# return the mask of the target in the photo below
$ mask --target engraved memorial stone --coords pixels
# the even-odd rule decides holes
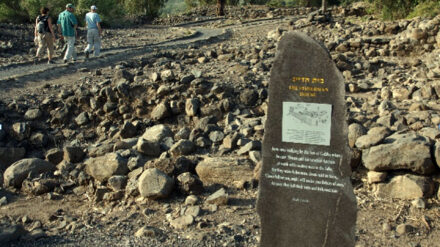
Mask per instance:
[[[349,152],[345,116],[344,85],[343,78],[331,59],[326,49],[303,33],[293,32],[284,35],[279,44],[277,56],[272,69],[269,91],[269,104],[263,144],[263,162],[257,206],[262,225],[261,246],[281,247],[286,246],[306,246],[333,247],[354,246],[356,215],[356,201],[350,180]]]

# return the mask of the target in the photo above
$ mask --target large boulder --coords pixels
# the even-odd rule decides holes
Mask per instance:
[[[390,130],[388,128],[381,126],[377,127],[375,127],[369,130],[367,134],[359,137],[356,139],[355,144],[356,147],[362,149],[368,148],[372,146],[376,145],[382,142],[384,138],[385,138],[390,134]]]
[[[193,152],[195,148],[195,146],[193,142],[189,140],[179,140],[178,142],[173,145],[170,149],[170,153],[174,155],[174,156],[187,155]]]
[[[375,194],[380,197],[385,198],[391,198],[406,199],[410,200],[414,199],[430,197],[434,191],[434,185],[431,179],[427,177],[407,174],[406,175],[396,176],[392,178],[390,182],[377,184],[375,190]]]
[[[85,163],[86,165],[86,172],[95,179],[99,181],[105,181],[111,177],[117,175],[125,175],[128,173],[127,160],[122,157],[116,153],[110,153],[103,156],[88,159]]]
[[[166,198],[172,191],[174,187],[174,180],[163,172],[156,168],[150,168],[145,170],[139,178],[138,187],[141,196],[154,199],[161,198]]]
[[[385,144],[372,147],[368,150],[364,150],[362,156],[362,160],[365,167],[372,171],[405,170],[410,170],[416,173],[423,175],[431,174],[436,171],[436,167],[431,157],[431,143],[425,138],[421,136],[413,134],[407,135],[394,135],[389,138],[385,139]]]
[[[229,186],[235,182],[248,181],[252,180],[253,176],[253,162],[247,158],[239,157],[209,157],[200,162],[196,167],[196,172],[200,179],[205,185],[214,184],[220,184]]]
[[[29,158],[27,159],[23,159],[16,162],[9,166],[4,173],[4,182],[5,186],[12,186],[17,188],[21,187],[23,181],[30,175],[30,177],[35,177],[42,173],[51,172],[57,169],[55,165],[47,161],[41,159],[35,158]]]

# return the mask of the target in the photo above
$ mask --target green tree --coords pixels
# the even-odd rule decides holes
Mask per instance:
[[[40,13],[40,9],[45,6],[50,9],[50,16],[56,19],[59,13],[65,9],[66,1],[64,0],[0,0],[0,21],[5,22],[22,23],[29,22],[33,23],[35,19]],[[76,0],[70,1],[75,4]]]
[[[124,6],[129,15],[143,15],[152,18],[159,16],[160,10],[164,5],[165,1],[166,0],[123,0]]]
[[[376,12],[380,13],[383,19],[399,19],[407,17],[408,15],[419,2],[418,0],[367,0],[373,4],[373,7]]]
[[[120,8],[121,0],[78,0],[77,8],[75,12],[80,22],[83,23],[85,14],[90,11],[90,7],[95,4],[98,8],[98,12],[104,25],[109,24],[116,22],[121,19],[124,13],[123,9]]]
[[[27,14],[21,6],[20,4],[21,0],[1,0],[0,3],[0,22],[4,22],[21,23],[28,20],[29,19]]]
[[[36,15],[37,17],[40,13],[40,9],[43,7],[47,7],[51,10],[49,14],[55,21],[59,13],[65,10],[65,4],[66,6],[65,0],[23,0],[19,2],[21,2],[21,6],[25,11],[30,21],[34,22]],[[74,2],[76,1],[71,1]]]
[[[436,0],[426,0],[428,1],[423,1],[418,4],[412,11],[409,15],[408,18],[412,18],[417,16],[428,17],[432,18],[433,17],[440,14],[440,1]]]

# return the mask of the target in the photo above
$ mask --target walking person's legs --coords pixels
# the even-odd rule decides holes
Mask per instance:
[[[101,43],[101,37],[99,36],[99,32],[96,32],[96,36],[94,42],[94,56],[97,57],[100,55]]]
[[[40,56],[42,51],[45,49],[46,45],[46,44],[43,34],[39,34],[37,39],[38,41],[38,47],[36,55],[36,57],[39,57]]]
[[[48,33],[45,37],[46,42],[47,46],[48,54],[48,62],[50,63],[51,59],[52,60],[54,52],[54,48],[53,37],[49,34]]]
[[[73,58],[75,60],[76,58],[76,54],[74,45],[75,43],[75,38],[74,36],[70,37],[67,36],[66,35],[65,40],[67,44],[67,49],[65,54],[64,59],[65,62],[70,59]]]
[[[90,54],[93,42],[93,38],[91,30],[89,29],[87,32],[87,45],[84,51],[86,58],[89,58],[89,54]]]

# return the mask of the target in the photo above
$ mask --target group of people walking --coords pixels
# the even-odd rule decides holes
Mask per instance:
[[[78,35],[77,32],[78,22],[74,14],[75,6],[70,3],[66,5],[66,10],[59,14],[57,22],[58,30],[61,40],[64,40],[67,45],[63,60],[65,64],[71,60],[75,61],[77,57],[75,49],[75,41]],[[38,47],[35,61],[38,61],[41,53],[47,47],[48,55],[48,64],[53,64],[54,46],[56,36],[52,25],[52,21],[49,15],[49,10],[47,7],[43,7],[40,12],[41,14],[36,18],[35,27],[35,38],[38,44]],[[84,51],[85,56],[87,59],[93,50],[94,57],[98,57],[100,53],[102,29],[100,16],[97,13],[98,8],[94,5],[92,5],[89,12],[85,15],[85,21],[87,28],[87,46]]]

